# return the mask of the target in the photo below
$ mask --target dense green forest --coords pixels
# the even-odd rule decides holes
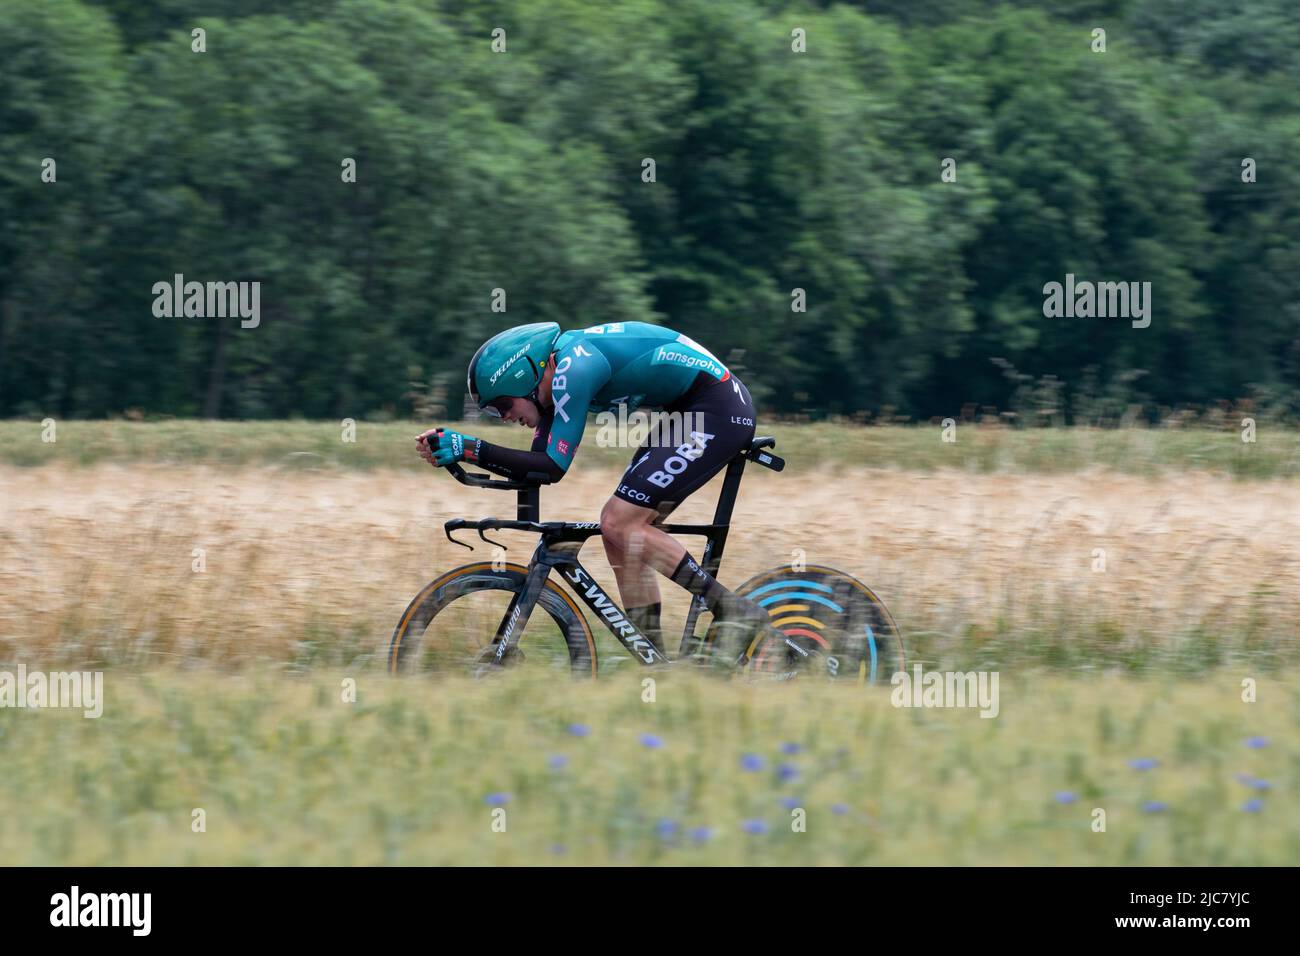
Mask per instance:
[[[1293,0],[1126,0],[1022,3],[934,0],[810,4],[752,0],[206,0],[0,0],[0,416],[148,414],[264,418],[459,414],[465,363],[481,339],[511,324],[553,319],[566,328],[636,319],[684,330],[739,368],[768,413],[950,415],[973,406],[1050,409],[1072,421],[1110,419],[1137,403],[1149,413],[1246,399],[1275,414],[1300,414],[1300,17]],[[179,273],[188,280],[260,282],[260,323],[245,329],[237,318],[158,317],[152,288]],[[1067,279],[1150,283],[1148,327],[1120,318],[1045,316],[1044,286]],[[493,289],[505,290],[506,312],[493,311]]]

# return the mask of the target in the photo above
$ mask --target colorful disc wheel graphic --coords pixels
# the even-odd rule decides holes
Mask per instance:
[[[873,591],[855,578],[832,568],[811,566],[797,572],[786,566],[757,574],[735,590],[738,594],[752,600],[767,611],[773,627],[784,635],[784,640],[768,633],[756,637],[749,649],[751,672],[776,677],[820,673],[832,680],[849,680],[864,684],[887,682],[896,671],[904,669],[904,652],[900,633],[888,610]]]

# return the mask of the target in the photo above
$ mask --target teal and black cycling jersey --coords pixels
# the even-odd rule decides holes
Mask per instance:
[[[700,380],[701,373],[722,382],[731,377],[728,369],[713,354],[686,335],[664,327],[638,322],[604,324],[561,334],[554,347],[556,364],[551,385],[553,408],[546,448],[547,455],[561,470],[567,470],[585,430],[588,412],[616,411],[625,405],[627,415],[638,408],[664,408],[688,393]]]

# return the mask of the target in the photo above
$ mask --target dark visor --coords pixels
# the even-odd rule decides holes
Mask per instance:
[[[497,418],[502,418],[511,407],[513,400],[512,398],[503,396],[493,400],[484,405],[482,409],[487,415]]]

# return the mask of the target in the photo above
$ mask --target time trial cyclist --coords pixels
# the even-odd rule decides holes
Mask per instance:
[[[671,414],[658,416],[600,513],[601,538],[629,619],[664,655],[660,623],[661,601],[656,571],[699,598],[721,624],[739,627],[742,637],[767,624],[767,614],[754,603],[731,592],[700,566],[679,541],[654,525],[749,446],[755,432],[755,413],[749,390],[718,358],[691,338],[665,327],[639,322],[610,323],[562,333],[558,323],[544,322],[510,328],[490,338],[475,353],[468,367],[467,388],[474,402],[487,415],[535,429],[529,451],[514,449],[446,428],[431,429],[416,437],[419,454],[437,468],[463,460],[510,479],[525,481],[530,473],[543,473],[556,482],[565,475],[581,443],[589,412],[658,409]]]

